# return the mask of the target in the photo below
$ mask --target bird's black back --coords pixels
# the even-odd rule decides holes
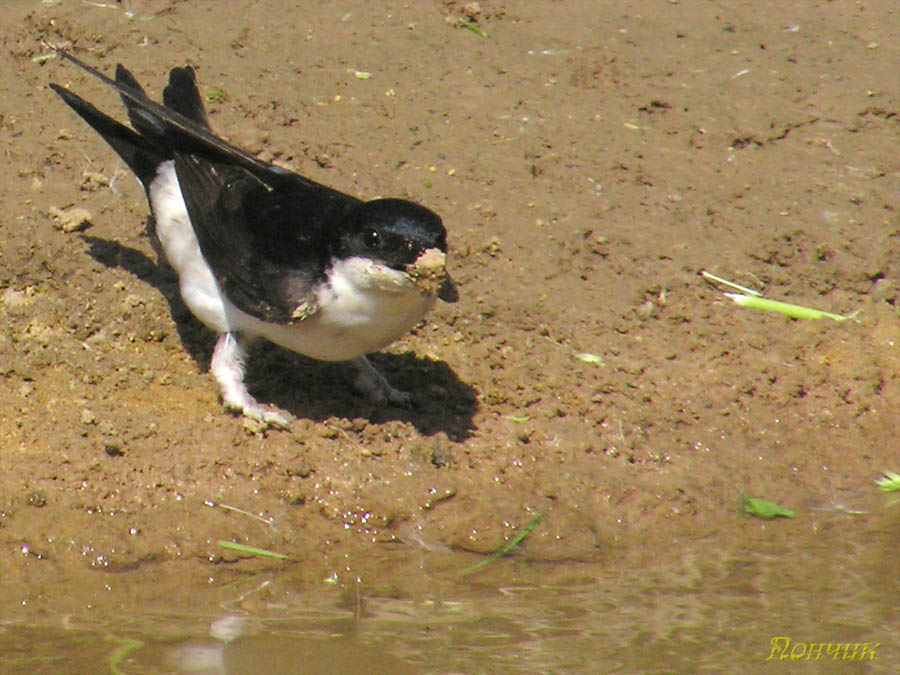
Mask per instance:
[[[361,205],[360,200],[260,160],[212,134],[192,67],[172,69],[163,96],[164,106],[151,101],[129,70],[118,64],[114,81],[66,53],[60,54],[118,90],[126,108],[133,130],[114,120],[70,91],[51,83],[52,89],[110,144],[148,190],[164,161],[173,160],[178,181],[201,252],[225,294],[238,308],[264,321],[288,322],[296,305],[310,301],[313,285],[323,277],[343,219]]]

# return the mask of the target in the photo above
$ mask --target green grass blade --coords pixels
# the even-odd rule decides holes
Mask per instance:
[[[221,540],[217,543],[220,547],[253,556],[268,557],[283,560],[295,560],[289,556],[265,549],[253,547],[225,540]]]
[[[469,20],[459,16],[458,21],[458,25],[467,29],[479,36],[485,38],[489,35],[479,26],[475,23]]]
[[[882,478],[876,480],[875,482],[882,491],[887,492],[891,492],[900,491],[900,474],[890,471],[884,470]]]
[[[119,645],[107,658],[107,664],[112,675],[123,675],[123,671],[119,667],[131,653],[143,647],[145,642],[136,639],[122,638],[115,637],[114,635],[109,634],[104,637],[107,642],[113,642]]]
[[[839,322],[855,318],[856,313],[849,316],[844,316],[789,303],[771,300],[759,297],[733,293],[725,293],[725,295],[741,306],[782,314],[793,319],[817,320],[823,318],[829,318]]]
[[[212,103],[220,103],[226,100],[227,96],[225,92],[221,89],[214,87],[207,93],[206,98],[207,102]]]
[[[475,564],[460,571],[459,574],[467,574],[481,569],[494,562],[508,553],[522,542],[546,516],[543,514],[539,514],[529,522],[523,530],[511,540],[499,551],[493,554],[489,557]]]
[[[742,495],[742,503],[744,511],[750,515],[764,519],[772,519],[778,517],[794,518],[794,510],[783,507],[778,504],[761,499]]]

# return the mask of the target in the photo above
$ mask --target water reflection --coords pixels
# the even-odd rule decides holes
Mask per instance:
[[[773,638],[788,638],[795,647],[819,644],[878,643],[873,660],[849,661],[820,647],[815,672],[849,668],[857,672],[878,672],[895,664],[900,650],[898,599],[900,595],[900,510],[867,505],[870,515],[850,515],[845,511],[823,511],[808,519],[772,523],[736,516],[731,526],[691,540],[648,541],[646,547],[611,548],[601,564],[528,561],[521,557],[501,560],[473,576],[456,574],[474,561],[470,556],[414,551],[405,547],[378,547],[340,570],[333,585],[311,578],[303,565],[286,566],[241,579],[238,566],[225,573],[211,589],[217,613],[175,605],[169,615],[135,616],[133,607],[125,620],[76,615],[39,626],[6,623],[0,631],[3,672],[98,672],[98,662],[123,673],[195,673],[233,675],[270,673],[669,672],[776,672],[786,664],[770,659]],[[649,551],[669,551],[666,558],[654,558]]]

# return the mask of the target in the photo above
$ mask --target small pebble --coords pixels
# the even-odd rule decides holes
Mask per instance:
[[[38,508],[45,506],[47,502],[47,498],[44,492],[39,490],[31,492],[26,495],[26,504]]]
[[[91,221],[92,215],[87,209],[80,207],[71,207],[67,209],[62,209],[52,206],[48,208],[48,213],[53,220],[56,227],[64,233],[70,233],[80,231],[86,229],[92,225]]]

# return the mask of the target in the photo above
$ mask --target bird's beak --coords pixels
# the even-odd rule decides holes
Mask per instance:
[[[459,297],[457,286],[448,273],[446,273],[437,294],[440,299],[448,303],[454,303],[458,301]]]

